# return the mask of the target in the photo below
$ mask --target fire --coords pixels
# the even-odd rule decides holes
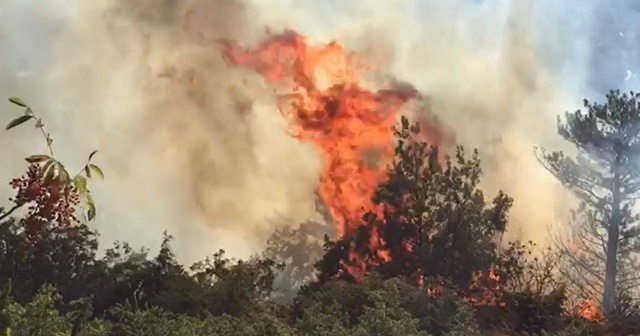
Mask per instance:
[[[306,37],[288,29],[280,34],[271,34],[254,48],[245,48],[234,42],[224,41],[223,55],[230,64],[255,70],[274,89],[279,112],[292,123],[292,135],[299,140],[315,144],[322,154],[323,164],[319,181],[318,194],[335,222],[338,238],[354,233],[362,221],[363,216],[368,210],[381,215],[383,209],[373,204],[372,197],[379,184],[385,181],[387,165],[393,160],[394,138],[394,128],[401,109],[410,100],[424,98],[410,86],[397,86],[391,89],[375,90],[364,87],[360,80],[361,76],[372,68],[336,42],[315,46],[308,45]],[[503,280],[494,269],[474,274],[469,290],[470,296],[464,299],[472,305],[491,305],[504,307],[505,303],[501,299]],[[350,254],[350,265],[345,265],[349,273],[357,279],[366,276],[367,265],[375,262],[358,255],[353,248]],[[418,140],[438,145],[443,135],[438,126],[421,119],[420,126],[422,131]],[[577,315],[593,321],[601,321],[602,316],[595,301],[585,300],[577,309]],[[390,256],[375,228],[371,233],[370,250],[375,251],[378,261],[390,261]],[[430,295],[436,296],[442,294],[442,286],[437,284],[426,285],[421,277],[417,282]],[[408,243],[407,251],[413,247]]]
[[[401,109],[410,100],[424,98],[408,84],[391,89],[377,90],[366,88],[360,82],[361,75],[372,68],[335,42],[317,46],[310,46],[305,37],[293,31],[288,30],[280,34],[271,34],[254,48],[244,48],[234,42],[224,41],[224,56],[229,63],[255,70],[274,89],[279,112],[293,124],[292,135],[300,140],[313,143],[321,150],[323,162],[318,190],[319,195],[336,224],[338,238],[352,234],[363,221],[362,217],[368,210],[381,215],[383,209],[373,204],[372,197],[378,185],[386,180],[387,166],[394,158],[394,129]],[[375,228],[370,233],[369,249],[375,252],[374,259],[359,255],[352,246],[348,265],[343,265],[349,274],[357,279],[365,277],[367,266],[391,260],[390,254]],[[469,303],[475,304],[487,304],[498,305],[501,280],[494,270],[474,274]],[[419,121],[421,132],[417,140],[438,145],[441,139],[446,136],[438,126],[423,119]],[[438,284],[425,285],[422,279],[417,280],[431,296],[442,292],[442,287]],[[407,250],[412,250],[411,244],[407,244]]]
[[[596,300],[592,299],[582,299],[574,308],[574,315],[585,319],[591,321],[600,323],[604,321],[604,315],[599,305]]]
[[[501,299],[503,280],[499,273],[494,268],[490,268],[488,271],[484,272],[477,271],[472,274],[472,280],[469,287],[470,295],[464,299],[465,301],[473,305],[498,306],[505,307],[506,303]]]
[[[286,31],[281,34],[270,36],[255,48],[247,49],[231,42],[225,42],[224,56],[232,64],[250,68],[261,74],[265,81],[276,90],[278,108],[284,117],[293,121],[293,136],[300,140],[314,143],[323,153],[323,163],[318,192],[336,224],[338,237],[342,237],[355,231],[362,221],[362,216],[368,211],[381,212],[372,203],[372,196],[378,185],[386,179],[386,166],[393,158],[394,137],[393,128],[403,105],[410,100],[421,97],[417,91],[410,87],[380,90],[376,91],[364,87],[359,82],[360,76],[370,68],[336,42],[318,46],[309,46],[304,36],[292,31]],[[381,243],[373,232],[372,249]],[[378,256],[386,260],[388,256],[382,250]]]

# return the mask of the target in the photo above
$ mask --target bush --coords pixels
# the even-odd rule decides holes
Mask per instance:
[[[374,277],[360,283],[350,283],[343,281],[331,281],[305,288],[296,299],[293,306],[293,318],[299,331],[306,335],[317,335],[350,333],[396,335],[448,335],[452,333],[463,332],[467,335],[478,334],[478,325],[469,306],[450,291],[445,290],[441,296],[435,297],[428,296],[425,290],[414,286],[400,278],[384,280]]]

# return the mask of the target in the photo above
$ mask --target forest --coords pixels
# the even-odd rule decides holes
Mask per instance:
[[[125,242],[118,242],[99,257],[98,232],[89,229],[90,220],[100,215],[89,189],[90,183],[109,183],[100,167],[94,163],[100,152],[90,152],[85,167],[74,175],[54,155],[55,144],[42,119],[21,98],[13,97],[8,100],[24,112],[5,127],[11,133],[24,124],[39,129],[48,152],[26,158],[25,174],[8,182],[15,195],[0,211],[0,329],[3,335],[45,336],[54,335],[190,336],[203,335],[448,335],[640,335],[640,310],[634,302],[638,289],[636,261],[639,215],[633,206],[640,184],[640,94],[611,91],[602,102],[584,101],[584,108],[558,118],[558,134],[577,149],[575,156],[549,149],[536,151],[541,164],[580,200],[572,218],[585,230],[574,233],[584,243],[540,248],[532,241],[504,241],[502,237],[509,224],[509,210],[514,200],[506,194],[485,195],[479,186],[482,180],[481,153],[458,146],[447,156],[423,137],[424,127],[403,117],[393,128],[395,143],[392,161],[386,168],[386,179],[378,185],[370,201],[374,207],[340,233],[317,237],[317,223],[307,222],[295,227],[281,226],[272,233],[264,251],[246,260],[229,259],[222,250],[192,265],[180,265],[171,249],[172,236],[167,233],[156,256],[132,248]]]

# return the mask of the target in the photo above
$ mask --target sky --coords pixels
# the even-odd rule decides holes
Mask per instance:
[[[336,39],[351,49],[380,51],[389,57],[383,71],[412,84],[432,96],[435,113],[454,130],[459,143],[480,149],[485,167],[485,186],[490,194],[502,188],[516,198],[510,232],[543,241],[549,225],[561,223],[569,205],[566,194],[533,158],[533,146],[566,150],[566,146],[555,134],[556,115],[579,108],[583,97],[598,99],[609,89],[631,90],[638,87],[640,5],[628,0],[404,0],[255,0],[244,3],[228,0],[107,0],[99,2],[84,0],[0,0],[0,96],[23,96],[42,115],[53,136],[62,161],[79,164],[94,147],[100,149],[96,159],[105,172],[106,180],[92,185],[100,213],[92,226],[100,231],[104,246],[115,240],[127,240],[135,246],[158,247],[164,229],[176,237],[175,250],[183,260],[192,261],[223,247],[236,257],[258,252],[265,236],[278,223],[298,223],[314,217],[313,196],[321,158],[311,145],[297,142],[286,134],[286,125],[274,108],[272,95],[256,75],[224,65],[213,40],[228,37],[249,44],[259,39],[267,26],[275,31],[290,27],[309,37],[313,44]],[[0,148],[6,153],[0,179],[7,181],[24,169],[23,156],[43,150],[42,141],[29,127],[0,134]],[[7,104],[1,109],[0,122],[8,122],[18,111]],[[0,192],[9,198],[8,187]]]

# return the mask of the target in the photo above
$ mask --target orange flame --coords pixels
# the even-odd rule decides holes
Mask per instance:
[[[578,302],[574,307],[574,315],[585,319],[590,321],[599,323],[604,321],[604,314],[599,305],[597,301],[593,299],[583,299]]]
[[[394,159],[394,127],[401,109],[409,100],[423,98],[413,87],[406,85],[392,89],[374,91],[363,87],[359,82],[359,76],[371,68],[336,42],[318,46],[309,46],[305,37],[293,31],[288,30],[279,35],[269,34],[267,38],[252,49],[243,48],[234,42],[224,42],[224,56],[229,63],[249,68],[259,73],[276,92],[278,108],[284,117],[293,121],[293,136],[300,140],[314,143],[323,153],[323,163],[318,192],[336,224],[338,238],[352,234],[362,222],[363,215],[370,210],[381,216],[383,208],[373,205],[372,197],[379,184],[385,181],[388,165]],[[352,248],[349,257],[349,265],[343,264],[351,276],[359,279],[366,275],[367,266],[392,259],[377,230],[373,228],[370,236],[369,249],[375,252],[374,260],[361,256]],[[470,302],[477,304],[496,304],[500,279],[492,269],[488,274],[475,274],[474,281],[478,297],[469,298]],[[419,124],[422,131],[417,140],[437,145],[446,134],[435,124],[420,119]],[[442,286],[436,284],[424,289],[431,295],[442,293]],[[411,251],[411,244],[406,244],[407,251]],[[422,287],[423,279],[418,279]]]
[[[487,272],[474,272],[472,275],[472,280],[469,287],[470,295],[464,299],[470,304],[486,306],[496,306],[505,307],[506,303],[502,299],[501,294],[502,296],[503,279],[494,268],[490,268]]]
[[[318,193],[336,222],[338,238],[353,232],[362,221],[363,214],[368,211],[380,212],[372,202],[373,193],[386,176],[386,166],[393,157],[393,127],[397,121],[399,111],[408,100],[421,97],[417,91],[409,87],[375,91],[364,88],[358,83],[359,75],[368,68],[356,58],[355,54],[346,52],[342,46],[335,42],[315,47],[308,45],[304,36],[289,30],[279,35],[271,35],[254,49],[245,49],[234,43],[225,42],[224,55],[231,64],[248,67],[260,73],[265,80],[276,89],[278,106],[281,113],[294,121],[294,136],[300,140],[313,142],[323,153],[323,164]],[[372,248],[380,244],[377,234],[373,233]],[[389,258],[384,252],[380,252],[379,258]]]

